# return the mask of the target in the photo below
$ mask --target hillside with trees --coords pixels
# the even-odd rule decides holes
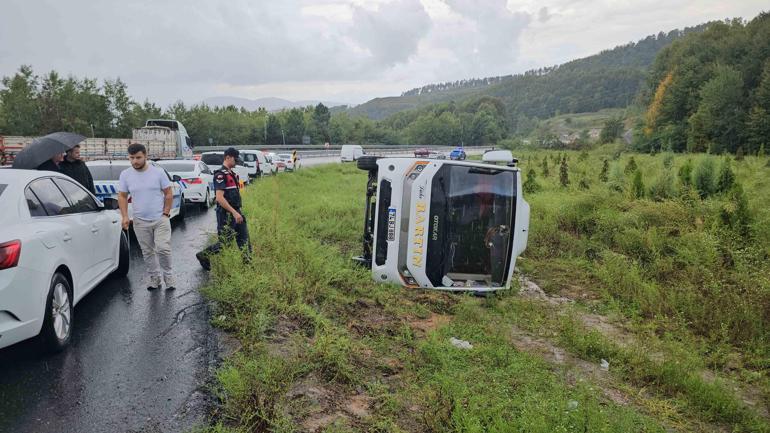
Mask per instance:
[[[770,129],[770,14],[764,13],[747,23],[739,19],[713,24],[704,32],[687,35],[663,49],[652,66],[642,97],[647,113],[637,124],[635,145],[638,150],[647,151],[664,150],[721,153],[725,152],[755,154],[769,145]]]
[[[604,108],[623,107],[629,105],[645,83],[646,72],[661,49],[684,35],[702,31],[708,24],[649,36],[637,42],[633,42],[607,50],[595,55],[556,66],[540,68],[516,75],[463,80],[447,83],[428,85],[405,92],[399,97],[378,98],[351,109],[351,114],[362,114],[374,119],[382,119],[397,112],[450,101],[461,102],[467,99],[489,96],[500,98],[505,105],[508,123],[513,132],[525,132],[534,118],[544,119],[560,113],[594,111]]]

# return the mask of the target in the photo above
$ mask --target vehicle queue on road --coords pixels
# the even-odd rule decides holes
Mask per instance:
[[[63,349],[69,343],[73,328],[74,306],[86,295],[108,277],[124,277],[129,271],[130,242],[128,232],[123,230],[121,216],[117,209],[120,173],[132,166],[126,159],[88,161],[84,164],[93,180],[93,189],[60,172],[47,161],[44,167],[55,170],[37,170],[2,167],[0,171],[0,276],[0,349],[30,338],[37,338],[46,350],[55,351]],[[172,204],[168,217],[180,220],[185,218],[185,203],[196,204],[207,210],[215,203],[215,175],[225,159],[223,152],[207,152],[198,158],[150,161],[151,166],[161,170],[171,186]],[[299,165],[296,153],[276,156],[259,151],[249,151],[241,154],[254,164],[252,172],[245,173],[240,188],[257,178],[295,170]],[[133,213],[131,196],[127,199],[129,219]],[[241,158],[233,169],[247,168]],[[206,160],[219,164],[211,167]]]

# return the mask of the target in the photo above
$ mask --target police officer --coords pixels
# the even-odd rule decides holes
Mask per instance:
[[[248,256],[251,252],[247,225],[241,209],[242,203],[239,188],[239,176],[233,171],[240,152],[232,147],[224,151],[224,159],[222,167],[213,173],[214,188],[217,202],[216,213],[219,241],[200,252],[196,256],[204,269],[210,269],[209,255],[218,253],[222,249],[222,244],[234,235],[238,247]]]

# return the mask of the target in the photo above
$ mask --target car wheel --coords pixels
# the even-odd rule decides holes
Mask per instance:
[[[210,192],[208,188],[205,195],[204,200],[201,204],[201,208],[204,210],[209,209],[211,206]]]
[[[123,278],[128,274],[130,265],[130,246],[128,238],[126,231],[122,231],[120,236],[119,249],[119,261],[117,269],[114,271],[113,276],[117,278]]]
[[[183,198],[182,196],[180,204],[179,212],[177,216],[177,219],[180,220],[180,221],[185,219],[186,209],[185,211],[186,208],[184,200],[184,196]]]
[[[73,324],[73,317],[74,309],[72,303],[72,288],[65,276],[57,272],[52,279],[47,298],[44,319],[40,335],[41,342],[45,350],[52,352],[58,352],[65,348],[70,342]]]
[[[375,156],[361,156],[356,162],[358,168],[362,170],[369,171],[377,170],[378,167],[376,162],[379,157]]]

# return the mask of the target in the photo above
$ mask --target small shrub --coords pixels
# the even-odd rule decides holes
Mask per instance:
[[[643,182],[642,172],[639,170],[635,170],[632,182],[632,190],[634,197],[638,199],[640,198],[644,198],[645,194],[645,186]]]
[[[744,238],[748,237],[750,233],[751,217],[748,206],[748,199],[742,187],[739,183],[735,183],[729,192],[728,197],[728,201],[723,205],[720,216],[723,224],[737,233]]]
[[[678,174],[679,179],[682,186],[688,186],[692,185],[692,177],[693,167],[692,160],[688,159],[679,169]]]
[[[563,187],[567,187],[569,185],[570,181],[569,182],[568,166],[566,157],[562,159],[560,167],[560,183]]]
[[[527,173],[526,178],[522,186],[524,191],[529,194],[539,192],[542,188],[538,182],[536,178],[537,174],[534,168],[530,168]]]
[[[744,159],[744,152],[742,146],[739,146],[736,152],[735,159],[737,161],[743,161]]]
[[[665,169],[652,185],[649,192],[652,199],[657,201],[661,201],[673,198],[677,195],[676,189],[674,183],[674,178],[670,169]]]
[[[725,158],[722,163],[717,181],[716,192],[726,192],[730,190],[735,182],[735,175],[732,170],[729,158]]]
[[[762,143],[758,151],[757,156],[761,158],[766,156],[765,146],[764,143]]]
[[[602,169],[599,176],[600,181],[605,183],[608,181],[609,169],[609,162],[606,158],[603,161]]]
[[[542,168],[543,176],[545,177],[549,177],[550,175],[550,171],[548,162],[548,158],[546,155],[543,159],[542,164]]]
[[[716,188],[716,182],[713,162],[711,158],[704,158],[698,166],[693,175],[693,185],[701,198],[703,199],[714,193]]]
[[[626,181],[624,172],[621,167],[619,163],[614,163],[611,170],[608,184],[611,189],[622,193],[625,189],[625,183]]]
[[[669,152],[667,152],[664,157],[663,162],[663,164],[664,168],[669,169],[673,166],[674,158],[674,157],[673,153]]]
[[[637,170],[638,168],[637,164],[634,157],[632,156],[629,160],[624,170],[625,174],[630,174]]]

